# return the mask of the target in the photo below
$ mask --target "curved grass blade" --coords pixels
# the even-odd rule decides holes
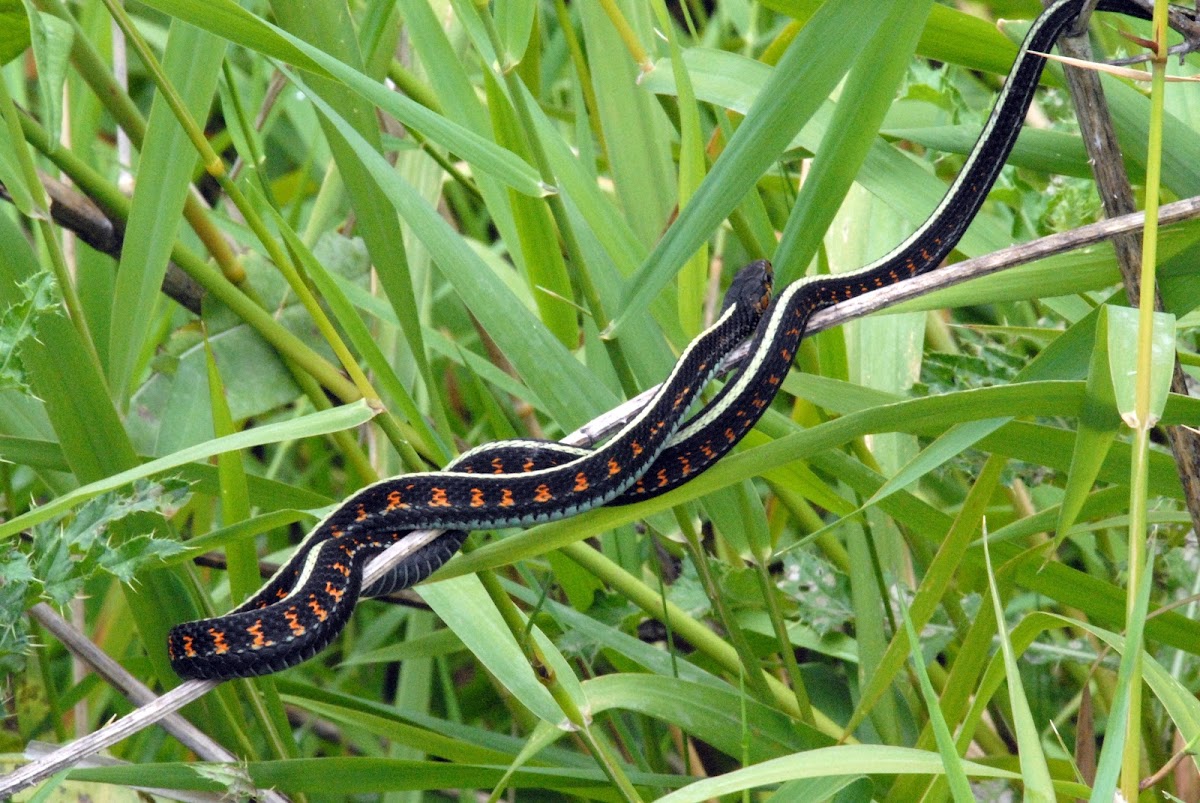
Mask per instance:
[[[76,505],[107,491],[116,489],[133,481],[176,469],[193,462],[201,461],[230,450],[251,448],[281,441],[327,434],[358,426],[370,420],[376,413],[362,400],[355,403],[316,413],[292,420],[251,429],[194,446],[78,488],[24,514],[0,524],[0,539],[9,537],[32,525],[46,520]]]

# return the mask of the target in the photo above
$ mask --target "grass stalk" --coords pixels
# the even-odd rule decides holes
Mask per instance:
[[[1146,223],[1143,236],[1137,351],[1137,367],[1131,464],[1128,542],[1127,629],[1138,612],[1138,591],[1147,568],[1147,509],[1149,493],[1149,435],[1154,423],[1151,407],[1159,196],[1162,173],[1162,140],[1165,94],[1167,7],[1165,0],[1156,0],[1152,25],[1155,52],[1152,60],[1151,100],[1146,172],[1145,203]],[[1129,700],[1120,783],[1122,793],[1127,800],[1137,800],[1141,775],[1142,735],[1142,641],[1131,639],[1125,649],[1133,655],[1128,688]]]

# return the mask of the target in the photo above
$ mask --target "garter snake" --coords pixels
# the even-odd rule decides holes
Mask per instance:
[[[168,634],[168,656],[179,676],[214,680],[263,674],[291,666],[321,651],[341,630],[361,592],[362,569],[368,560],[413,529],[448,529],[456,531],[530,525],[562,518],[605,504],[625,492],[646,470],[678,429],[689,406],[716,371],[723,356],[752,333],[770,301],[772,273],[770,263],[761,260],[742,269],[731,282],[719,319],[688,345],[650,403],[604,446],[578,453],[557,465],[536,467],[526,459],[516,473],[459,470],[459,460],[438,472],[401,475],[365,487],[333,511],[309,533],[291,558],[261,590],[225,616],[178,624]],[[443,554],[449,544],[434,542],[426,556]],[[522,459],[517,455],[491,454],[487,461]]]

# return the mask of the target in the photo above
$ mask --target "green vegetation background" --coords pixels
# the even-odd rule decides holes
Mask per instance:
[[[437,465],[472,445],[510,437],[558,438],[667,375],[675,355],[703,326],[737,265],[770,255],[780,286],[806,273],[851,270],[890,250],[935,207],[985,120],[1023,25],[997,30],[990,18],[1035,16],[1038,3],[975,3],[984,20],[926,0],[733,0],[716,4],[505,2],[232,3],[227,0],[152,0],[129,11],[154,64],[129,45],[127,85],[115,79],[112,15],[100,2],[0,4],[5,100],[0,175],[11,201],[0,216],[0,605],[7,753],[96,727],[129,707],[94,676],[73,680],[70,655],[19,613],[40,599],[67,605],[86,634],[148,683],[173,686],[163,637],[173,623],[226,610],[259,585],[258,558],[279,561],[320,512],[372,479]],[[113,749],[128,766],[73,771],[64,790],[96,783],[234,791],[248,783],[318,800],[375,794],[402,801],[508,790],[518,799],[742,799],[937,800],[977,793],[1088,796],[1109,715],[1128,699],[1117,675],[1126,623],[1131,450],[1109,364],[1130,346],[1107,303],[1123,304],[1111,248],[1098,246],[1014,269],[808,339],[772,410],[730,459],[663,499],[515,532],[475,535],[467,553],[419,590],[430,609],[365,602],[332,650],[275,678],[225,686],[185,712],[247,761],[220,774],[188,762],[184,748],[151,728]],[[1170,452],[1152,447],[1146,495],[1154,544],[1139,737],[1129,749],[1147,776],[1200,735],[1196,543]],[[1054,67],[1008,169],[954,256],[972,257],[1098,218],[1100,203]],[[1184,223],[1161,233],[1159,276],[1179,359],[1194,369],[1200,227]],[[97,252],[51,223],[34,168],[72,183],[124,231],[119,258]],[[1168,199],[1200,195],[1200,114],[1186,85],[1166,96],[1163,192]],[[1142,89],[1104,77],[1133,183],[1145,181],[1150,103]],[[1200,426],[1200,402],[1171,396],[1162,422]],[[1186,798],[1198,778],[1190,758],[1156,787]],[[161,293],[164,277],[204,295],[199,309]],[[1092,27],[1101,53],[1127,47],[1109,23]],[[193,556],[223,548],[229,571],[194,567]],[[117,126],[132,140],[132,163],[121,165]]]

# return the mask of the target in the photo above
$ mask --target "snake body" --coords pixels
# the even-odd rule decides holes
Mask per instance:
[[[656,458],[679,427],[688,408],[714,374],[723,356],[753,332],[770,300],[772,273],[769,262],[759,261],[744,268],[733,278],[719,319],[688,345],[650,403],[606,444],[551,467],[526,466],[520,473],[487,473],[459,470],[457,461],[442,471],[404,475],[372,484],[354,494],[312,529],[290,560],[254,596],[224,616],[178,624],[168,633],[168,655],[175,672],[183,677],[217,680],[265,674],[293,665],[324,649],[342,629],[361,591],[362,570],[367,561],[411,530],[447,528],[455,531],[529,525],[565,517],[607,503],[627,490]],[[432,558],[446,559],[450,540],[413,557],[414,565],[432,565]]]
[[[933,270],[949,255],[982,205],[1012,149],[1046,63],[1042,55],[1078,17],[1087,0],[1058,0],[1034,20],[983,130],[941,203],[914,233],[885,256],[854,272],[802,279],[786,287],[769,306],[754,332],[749,356],[714,399],[695,416],[681,425],[683,415],[726,351],[744,337],[763,310],[762,262],[742,271],[731,288],[722,318],[688,347],[652,402],[606,445],[594,450],[530,440],[498,442],[469,451],[441,472],[402,476],[371,485],[354,495],[312,530],[286,565],[253,597],[225,616],[178,625],[168,636],[172,665],[182,677],[221,679],[261,674],[294,665],[324,648],[339,632],[361,591],[361,570],[366,561],[413,529],[448,529],[446,534],[413,554],[365,592],[369,597],[418,582],[448,560],[462,543],[466,530],[530,524],[560,518],[603,504],[628,504],[661,495],[696,477],[730,451],[767,409],[786,376],[812,313],[837,303]],[[1098,9],[1146,18],[1148,13],[1129,0],[1099,0]]]

